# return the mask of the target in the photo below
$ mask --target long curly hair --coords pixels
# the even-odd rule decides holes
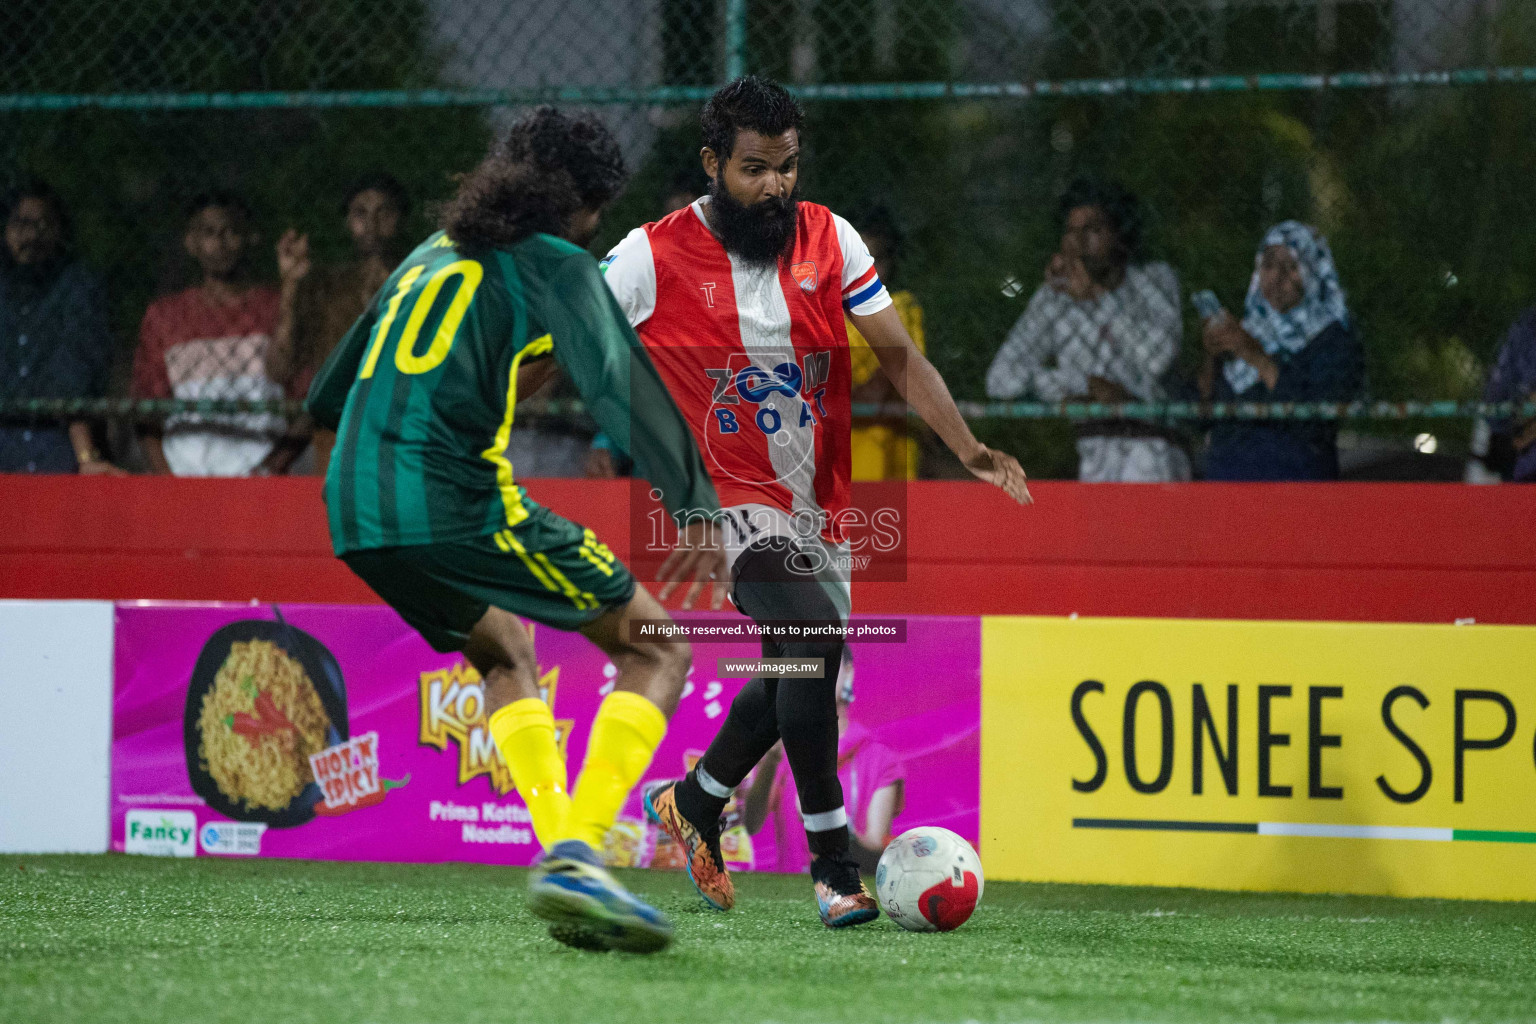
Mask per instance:
[[[514,124],[507,135],[477,167],[462,178],[456,195],[443,209],[440,225],[457,244],[473,247],[506,247],[537,233],[560,235],[573,214],[582,209],[599,209],[613,199],[624,186],[626,171],[621,150],[604,123],[593,114],[566,115],[550,106],[540,106]]]

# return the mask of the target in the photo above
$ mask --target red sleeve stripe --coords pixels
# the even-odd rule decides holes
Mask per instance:
[[[865,286],[876,277],[876,270],[872,264],[869,269],[856,280],[845,287],[843,291],[844,297],[859,290]]]

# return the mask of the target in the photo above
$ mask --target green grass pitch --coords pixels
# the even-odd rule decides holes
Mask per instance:
[[[119,856],[0,857],[0,1019],[10,1024],[267,1021],[285,1024],[491,1024],[495,1022],[687,1022],[998,1021],[1503,1021],[1536,1019],[1536,905],[993,883],[972,922],[948,935],[907,934],[888,921],[838,934],[822,928],[804,879],[772,876],[741,876],[739,908],[725,915],[703,909],[681,875],[627,871],[624,880],[672,915],[678,930],[673,948],[655,957],[579,953],[555,945],[523,908],[524,871],[473,866],[337,864],[289,861],[163,860]]]

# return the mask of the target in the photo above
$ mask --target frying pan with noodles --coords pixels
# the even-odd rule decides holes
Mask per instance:
[[[195,664],[187,694],[184,715],[184,742],[188,772],[192,788],[214,810],[234,820],[261,822],[273,827],[294,827],[308,822],[315,815],[315,805],[322,797],[319,787],[311,781],[282,809],[251,807],[227,797],[201,762],[200,751],[202,739],[199,723],[205,696],[212,690],[218,673],[230,655],[233,643],[257,640],[269,641],[299,663],[313,685],[330,725],[325,733],[327,747],[350,738],[345,689],[342,674],[336,659],[318,639],[285,623],[274,605],[275,620],[241,620],[217,629],[205,644]]]

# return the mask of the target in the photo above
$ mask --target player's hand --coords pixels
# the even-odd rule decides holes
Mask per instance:
[[[695,598],[706,584],[713,582],[711,608],[717,610],[723,606],[728,590],[728,566],[720,532],[713,521],[692,519],[680,533],[677,544],[663,563],[658,573],[658,581],[664,583],[658,595],[659,600],[665,601],[680,583],[691,581],[680,605],[683,609],[690,609]]]
[[[285,284],[295,284],[306,276],[311,268],[308,237],[291,228],[278,239],[276,246],[276,254],[280,279]]]
[[[978,478],[1000,488],[1018,503],[1027,505],[1034,503],[1027,487],[1026,475],[1017,460],[1008,454],[980,446],[978,453],[965,461],[966,468]]]

